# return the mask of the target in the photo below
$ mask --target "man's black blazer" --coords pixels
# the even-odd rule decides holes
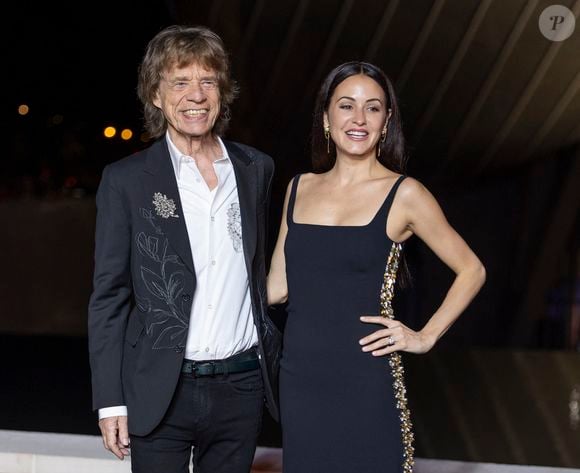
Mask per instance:
[[[105,167],[97,194],[97,212],[93,290],[89,303],[88,328],[94,409],[120,405],[128,406],[129,433],[141,436],[150,433],[161,421],[170,403],[178,382],[187,337],[190,311],[196,284],[194,265],[175,176],[166,140],[162,138],[146,149]],[[259,338],[259,350],[265,387],[266,404],[273,418],[278,419],[277,394],[277,374],[281,342],[280,333],[267,315],[266,271],[265,256],[268,207],[274,164],[271,157],[249,146],[224,140],[234,169],[239,197],[244,254],[250,282],[252,307]]]

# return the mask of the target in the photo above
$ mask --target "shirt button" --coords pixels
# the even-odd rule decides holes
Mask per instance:
[[[213,305],[211,304],[209,304],[208,307],[209,310],[212,310],[213,309]]]
[[[216,261],[214,259],[213,261],[212,259],[211,264],[215,266],[216,265]]]
[[[215,217],[213,216],[211,216],[211,222],[215,222]]]
[[[209,352],[210,351],[209,347],[206,347],[205,350],[205,352]]]

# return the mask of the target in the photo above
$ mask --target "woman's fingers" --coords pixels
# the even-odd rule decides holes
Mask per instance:
[[[396,344],[396,339],[391,336],[386,336],[377,340],[376,342],[363,346],[362,350],[365,352],[373,351],[387,347],[394,347]]]
[[[372,333],[359,340],[360,345],[367,345],[380,340],[392,335],[392,329],[380,329]]]
[[[400,322],[396,320],[378,316],[363,316],[359,318],[363,323],[377,324],[382,325],[387,328],[381,328],[359,340],[364,352],[370,352],[374,356],[383,356],[396,351],[407,351],[416,333],[408,328]]]

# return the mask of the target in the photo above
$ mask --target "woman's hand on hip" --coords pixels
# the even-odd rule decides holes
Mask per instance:
[[[359,319],[364,323],[384,326],[358,341],[362,347],[362,351],[369,352],[374,356],[383,356],[396,351],[401,351],[418,354],[426,353],[434,346],[435,340],[419,332],[412,330],[398,320],[388,318],[380,316],[363,316]]]

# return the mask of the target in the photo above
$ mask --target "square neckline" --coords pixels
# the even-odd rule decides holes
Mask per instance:
[[[315,223],[308,223],[296,222],[294,218],[294,210],[298,187],[300,178],[303,174],[299,174],[294,177],[289,204],[288,222],[298,226],[325,228],[338,228],[361,229],[370,227],[376,220],[391,197],[397,189],[400,183],[406,176],[402,174],[398,177],[387,193],[381,205],[368,223],[363,225],[330,225]]]

